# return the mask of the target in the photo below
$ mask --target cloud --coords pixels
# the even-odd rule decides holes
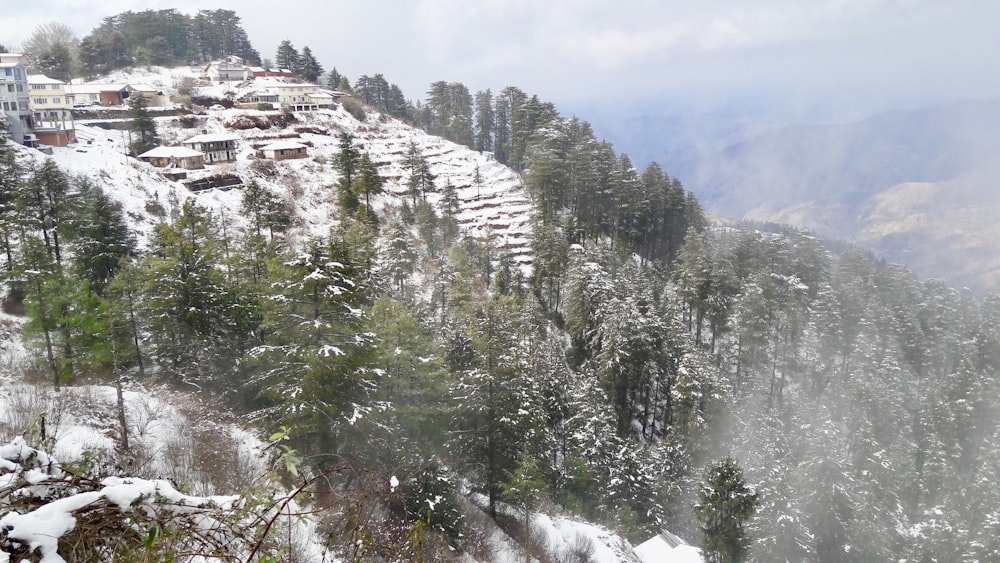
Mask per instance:
[[[624,0],[613,5],[605,0],[368,0],[364,2],[299,1],[288,10],[260,0],[220,0],[210,7],[236,10],[261,56],[271,58],[279,42],[288,37],[298,47],[309,46],[327,69],[334,67],[351,78],[381,72],[410,98],[422,98],[429,84],[437,80],[461,81],[474,90],[514,85],[556,103],[589,99],[627,105],[637,100],[710,104],[750,98],[770,101],[761,103],[858,107],[866,98],[890,106],[894,100],[927,101],[942,98],[997,96],[1000,92],[1000,77],[993,59],[1000,48],[994,22],[1000,20],[1000,3],[989,0],[957,0],[945,3],[916,0],[701,0]],[[176,8],[188,14],[206,6],[192,0],[44,0],[15,3],[4,10],[5,35],[0,42],[21,43],[38,24],[54,20],[69,23],[83,37],[106,16],[129,10]]]

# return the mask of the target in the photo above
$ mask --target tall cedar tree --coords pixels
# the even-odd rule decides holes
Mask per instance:
[[[704,483],[699,493],[699,502],[695,507],[695,513],[701,523],[704,535],[703,548],[706,558],[714,563],[740,563],[746,561],[751,540],[744,527],[753,517],[760,500],[757,494],[745,483],[742,470],[734,459],[727,456],[707,469]]]

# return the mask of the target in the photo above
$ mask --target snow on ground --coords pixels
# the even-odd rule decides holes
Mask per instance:
[[[234,134],[239,138],[237,161],[207,165],[205,169],[188,171],[189,180],[224,174],[236,174],[245,181],[255,180],[285,198],[293,223],[292,236],[297,240],[326,235],[338,221],[336,186],[340,176],[334,165],[340,131],[353,133],[357,147],[375,162],[386,181],[384,196],[375,199],[376,210],[398,205],[406,197],[408,173],[403,162],[411,142],[417,146],[435,176],[437,192],[427,196],[430,203],[437,203],[447,182],[455,187],[461,208],[457,217],[464,232],[472,237],[493,238],[494,244],[526,268],[531,262],[530,235],[531,205],[520,176],[486,155],[431,135],[371,110],[364,121],[358,121],[341,106],[334,109],[294,113],[295,121],[286,127],[238,129],[232,127],[251,118],[263,123],[280,113],[238,109],[206,110],[203,115],[155,117],[159,134],[166,144],[177,144],[202,132]],[[91,178],[120,203],[144,243],[157,223],[173,214],[189,198],[217,214],[236,229],[245,224],[240,212],[241,190],[211,189],[192,194],[181,182],[166,179],[160,169],[126,156],[127,132],[99,127],[110,120],[77,120],[78,143],[67,148],[52,147],[52,157],[65,170]],[[196,68],[165,69],[154,67],[116,73],[109,81],[152,84],[170,93],[182,77],[196,77]],[[254,150],[269,141],[292,138],[309,145],[309,158],[276,162],[260,160]],[[235,95],[254,88],[254,85],[199,85],[199,94],[216,96]],[[23,150],[33,159],[46,158],[39,151]],[[482,182],[474,182],[477,168]]]

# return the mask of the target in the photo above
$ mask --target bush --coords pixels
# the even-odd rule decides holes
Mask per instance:
[[[349,97],[342,98],[342,104],[345,110],[357,120],[360,121],[365,121],[366,117],[366,113],[363,104],[355,98]]]

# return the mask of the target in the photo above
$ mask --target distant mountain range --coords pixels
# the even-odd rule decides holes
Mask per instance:
[[[1000,291],[1000,181],[1000,100],[959,102],[912,110],[885,112],[857,122],[831,125],[793,125],[762,131],[761,123],[722,116],[695,118],[637,118],[611,130],[614,143],[640,163],[655,160],[697,194],[708,210],[730,217],[787,223],[812,230],[824,236],[854,241],[893,262],[904,263],[922,275],[943,278],[951,284],[968,286],[979,294]],[[639,150],[622,141],[629,129],[643,145]]]

